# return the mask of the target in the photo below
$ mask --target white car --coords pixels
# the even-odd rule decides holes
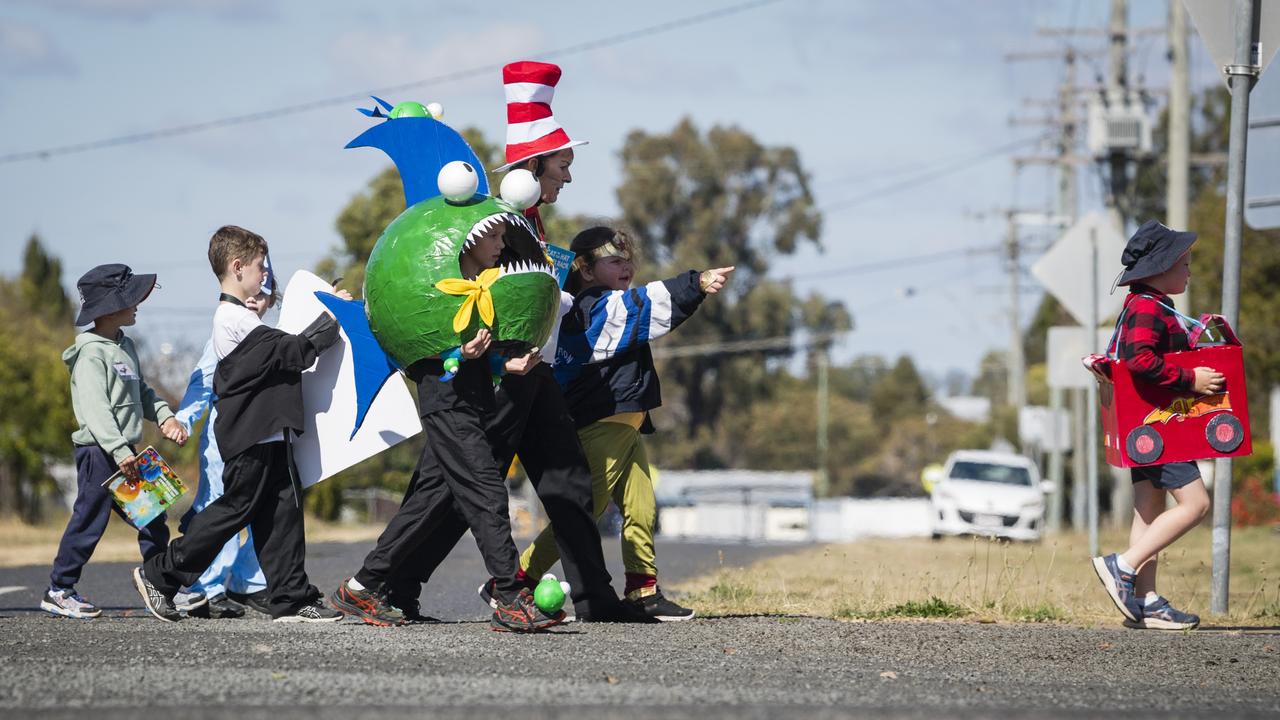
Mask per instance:
[[[1045,511],[1045,494],[1052,490],[1052,483],[1041,481],[1036,465],[1028,458],[1015,454],[987,451],[965,450],[951,453],[940,478],[931,489],[933,537],[968,534],[1003,537],[1016,540],[1037,541],[1041,538]]]

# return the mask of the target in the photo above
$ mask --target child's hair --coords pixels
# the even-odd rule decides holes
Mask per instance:
[[[604,226],[596,226],[584,230],[574,237],[569,248],[575,255],[575,261],[565,283],[565,291],[575,296],[585,288],[585,280],[581,273],[581,267],[590,267],[598,258],[594,256],[594,251],[606,245],[613,244],[634,256],[634,244],[627,232]]]
[[[266,241],[259,235],[238,226],[228,225],[217,229],[210,240],[208,254],[211,267],[218,280],[222,281],[232,260],[239,258],[246,263],[259,256],[266,256],[268,248]]]

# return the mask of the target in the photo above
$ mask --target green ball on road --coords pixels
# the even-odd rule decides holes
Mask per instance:
[[[554,575],[548,574],[543,577],[534,590],[534,597],[535,605],[543,612],[549,615],[553,615],[561,610],[565,602],[566,596],[566,590]]]

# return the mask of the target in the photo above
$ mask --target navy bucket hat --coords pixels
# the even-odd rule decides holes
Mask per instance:
[[[1125,268],[1115,284],[1119,286],[1128,285],[1136,281],[1163,273],[1173,267],[1177,260],[1191,248],[1198,236],[1195,232],[1176,231],[1154,220],[1149,220],[1140,227],[1129,240],[1122,254],[1121,261]]]
[[[100,317],[140,304],[156,286],[156,274],[135,275],[129,266],[122,264],[107,264],[95,267],[83,275],[76,283],[83,303],[75,324],[81,326],[90,324]]]

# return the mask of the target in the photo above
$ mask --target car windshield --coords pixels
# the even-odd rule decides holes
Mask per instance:
[[[1014,485],[1031,486],[1031,476],[1025,468],[1013,466],[969,461],[956,461],[952,467],[949,477],[956,480],[969,480]]]

